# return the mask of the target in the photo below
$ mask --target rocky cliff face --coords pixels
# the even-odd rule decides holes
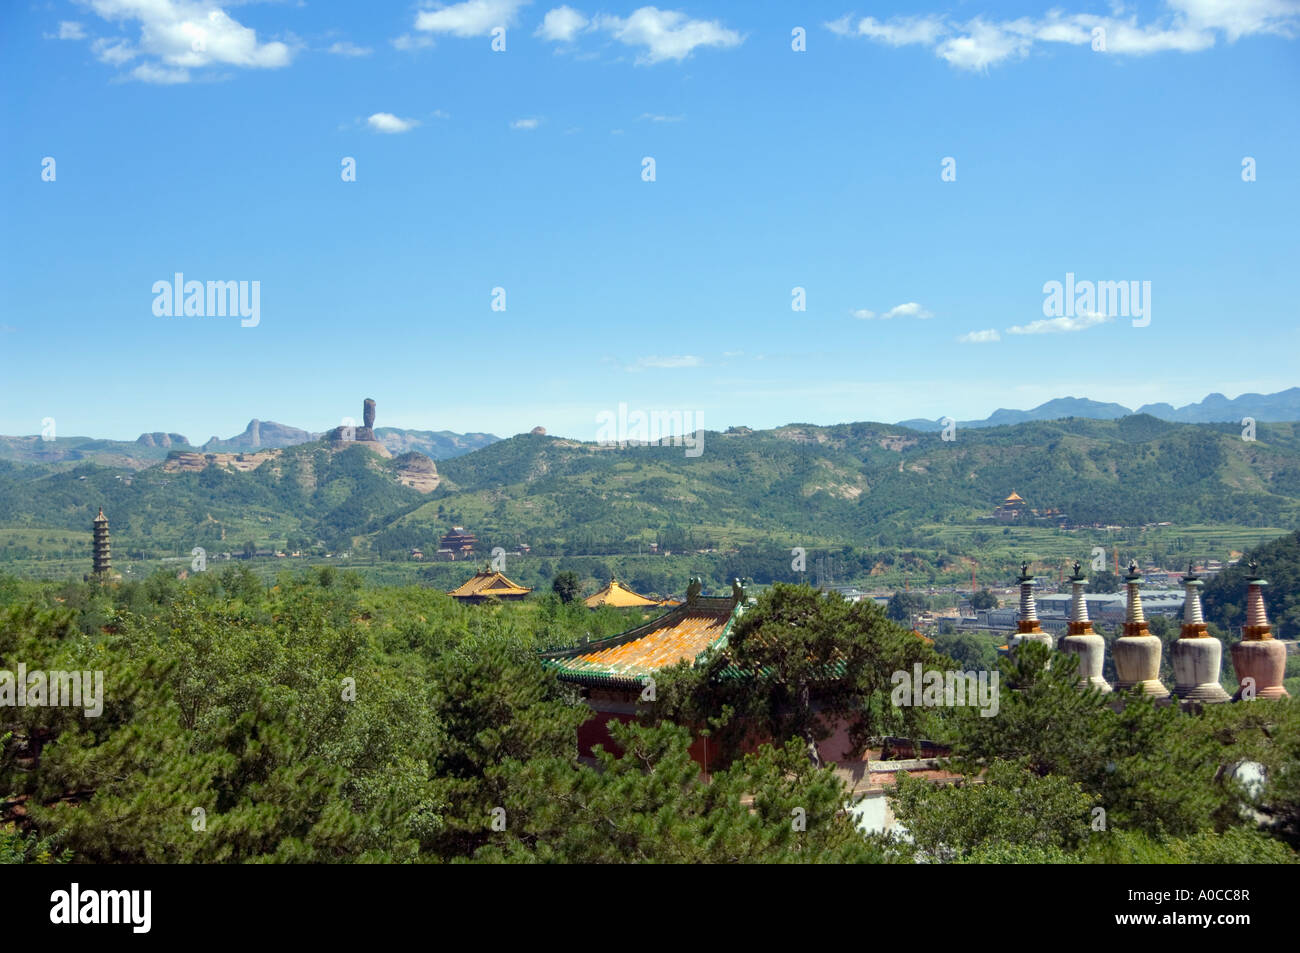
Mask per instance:
[[[418,452],[409,452],[395,459],[398,481],[403,485],[411,487],[422,493],[431,492],[438,487],[440,480],[435,463],[428,457]]]

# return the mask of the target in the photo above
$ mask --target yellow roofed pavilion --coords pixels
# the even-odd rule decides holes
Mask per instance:
[[[500,571],[492,571],[486,566],[455,590],[451,591],[447,594],[460,601],[470,603],[480,603],[489,598],[508,600],[523,599],[532,589],[520,586],[507,578]]]
[[[584,600],[587,607],[594,609],[606,605],[618,608],[641,607],[654,607],[660,604],[657,600],[651,599],[637,593],[626,587],[615,578],[611,578],[610,582],[600,591]]]

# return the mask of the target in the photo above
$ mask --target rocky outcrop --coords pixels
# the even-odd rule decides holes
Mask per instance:
[[[409,452],[395,459],[397,479],[400,484],[413,488],[422,493],[431,492],[439,486],[440,480],[435,463],[428,457],[416,452]]]
[[[220,440],[214,437],[202,446],[204,450],[213,452],[246,449],[277,449],[308,442],[318,437],[307,431],[269,421],[262,421],[253,418],[242,433],[226,440]]]
[[[254,453],[215,453],[173,452],[162,465],[164,472],[200,472],[210,466],[219,466],[242,472],[253,471],[282,452],[278,449]]]
[[[185,436],[175,433],[152,432],[142,434],[137,438],[136,443],[146,447],[155,447],[170,448],[174,445],[189,446],[189,441]]]
[[[331,450],[343,450],[355,446],[361,446],[385,458],[391,458],[392,454],[384,444],[377,440],[373,428],[375,416],[375,400],[368,398],[363,401],[363,425],[359,427],[353,426],[342,426],[334,428],[324,436]]]

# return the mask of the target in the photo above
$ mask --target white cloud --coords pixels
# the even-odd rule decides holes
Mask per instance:
[[[932,313],[924,309],[917,302],[911,302],[898,305],[891,309],[882,316],[887,319],[895,317],[912,317],[920,319],[926,319],[932,317]]]
[[[419,125],[418,120],[401,118],[393,114],[385,112],[379,112],[368,117],[367,122],[372,130],[382,133],[391,134],[404,133]]]
[[[408,51],[431,47],[435,44],[432,37],[428,36],[413,36],[409,34],[403,34],[391,40],[392,45],[397,49],[401,51]]]
[[[962,69],[981,71],[1006,59],[1024,57],[1032,45],[1032,39],[1005,29],[1002,25],[988,24],[977,18],[966,26],[964,34],[947,38],[939,43],[935,50],[937,54],[951,65]]]
[[[139,23],[140,37],[134,46],[122,38],[113,40],[97,39],[92,44],[92,51],[103,62],[118,66],[137,56],[149,58],[131,71],[130,75],[145,82],[166,83],[188,82],[191,77],[190,70],[216,65],[249,68],[278,68],[290,64],[294,51],[287,43],[277,41],[260,42],[254,30],[237,22],[212,0],[86,0],[86,5],[103,19],[119,24]]]
[[[861,309],[851,312],[854,317],[863,320],[870,320],[875,319],[888,320],[897,317],[910,317],[920,319],[928,319],[934,315],[916,302],[909,302],[895,306],[882,313],[878,313],[865,309]]]
[[[996,329],[986,329],[988,330],[972,331],[960,336],[957,340],[964,343],[991,343],[1000,341],[1001,337],[999,333]]]
[[[145,62],[135,67],[131,72],[131,76],[143,82],[167,85],[190,82],[190,75],[188,70],[162,67],[152,63]]]
[[[513,25],[518,10],[531,0],[464,0],[464,2],[418,11],[413,27],[421,32],[445,33],[464,38],[489,35],[494,28]]]
[[[1197,27],[1224,31],[1229,42],[1235,42],[1238,38],[1258,33],[1271,33],[1291,38],[1297,33],[1297,20],[1300,8],[1293,0],[1168,0],[1168,4],[1186,17],[1189,23]]]
[[[82,40],[88,38],[83,26],[80,22],[74,21],[61,21],[59,24],[59,29],[57,34],[46,34],[46,38],[55,38],[61,40]]]
[[[646,52],[639,58],[639,62],[654,63],[670,60],[682,61],[699,47],[731,48],[743,42],[742,34],[724,27],[718,20],[710,21],[691,19],[681,11],[663,10],[650,6],[639,8],[626,18],[606,15],[598,16],[594,22],[596,27],[607,32],[624,45],[644,48]]]
[[[548,11],[534,35],[552,42],[567,43],[573,42],[579,32],[592,23],[587,17],[573,8],[564,5]]]
[[[1013,326],[1007,329],[1007,334],[1026,334],[1063,333],[1080,331],[1115,320],[1113,316],[1092,312],[1081,315],[1041,319],[1022,326]]]
[[[515,120],[510,123],[510,128],[520,130],[535,130],[540,124],[541,120],[538,118],[524,118]]]
[[[946,31],[941,18],[932,15],[923,17],[901,17],[893,18],[886,23],[867,16],[857,24],[856,33],[895,46],[916,44],[931,45]]]
[[[673,123],[683,121],[685,117],[680,115],[675,116],[671,115],[663,115],[659,114],[643,113],[639,118],[640,120],[661,123]]]
[[[642,357],[626,368],[630,371],[637,371],[649,368],[663,369],[668,368],[684,368],[701,366],[702,362],[698,356],[692,355],[675,355],[671,356],[654,356]]]
[[[136,57],[137,52],[128,41],[122,38],[99,38],[92,42],[91,49],[95,56],[102,61],[111,65],[118,66]]]
[[[374,50],[369,47],[364,47],[356,45],[348,41],[342,41],[333,43],[325,52],[330,54],[348,57],[362,57],[370,55]]]
[[[829,31],[841,36],[857,36],[891,46],[919,45],[928,49],[955,68],[970,71],[985,71],[990,67],[1027,56],[1037,44],[1054,43],[1093,47],[1095,42],[1105,42],[1101,53],[1112,55],[1142,55],[1170,51],[1192,53],[1213,47],[1220,33],[1231,43],[1244,36],[1271,34],[1291,38],[1300,33],[1300,4],[1295,0],[1165,0],[1165,13],[1148,23],[1139,23],[1136,13],[1124,17],[1124,6],[1115,3],[1112,15],[1068,14],[1056,9],[1038,18],[1022,17],[1012,20],[989,20],[979,16],[964,22],[937,15],[892,17],[882,21],[868,16],[856,21],[848,16],[824,24]]]

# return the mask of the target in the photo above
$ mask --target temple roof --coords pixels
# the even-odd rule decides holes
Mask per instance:
[[[590,608],[596,608],[603,605],[609,605],[617,608],[632,607],[647,607],[656,606],[660,604],[657,600],[651,599],[637,593],[626,587],[615,578],[611,578],[610,582],[600,591],[584,600],[585,604]]]
[[[714,598],[698,596],[694,601],[670,610],[657,618],[623,633],[573,648],[542,654],[543,664],[556,671],[562,680],[592,685],[639,688],[645,676],[683,660],[694,661],[712,649],[723,645],[743,607],[731,597]]]
[[[1024,502],[1023,498],[1021,497],[1013,490],[1011,494],[1004,500],[1004,503]]]
[[[456,597],[521,596],[531,592],[531,588],[520,586],[507,578],[500,572],[485,569],[480,571],[456,589],[447,594]]]

